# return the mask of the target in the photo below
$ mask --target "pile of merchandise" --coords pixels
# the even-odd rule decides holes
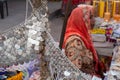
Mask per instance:
[[[103,18],[98,17],[94,20],[96,21],[95,24],[94,28],[95,29],[91,30],[91,35],[93,35],[93,41],[97,41],[104,42],[106,41],[111,42],[116,42],[116,39],[120,37],[120,23],[113,20],[109,21],[110,22],[105,22]],[[95,38],[94,37],[94,36],[99,37],[97,39]]]
[[[117,42],[117,46],[114,48],[113,52],[114,50],[114,52],[111,63],[110,68],[110,69],[106,74],[105,80],[119,80],[120,78],[120,57],[119,59],[120,53],[120,40],[118,38]]]

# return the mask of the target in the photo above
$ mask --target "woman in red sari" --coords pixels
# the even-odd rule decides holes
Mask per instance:
[[[93,16],[93,7],[89,5],[79,5],[78,7],[73,10],[68,20],[64,39],[63,47],[65,50],[66,56],[70,59],[72,63],[76,66],[82,71],[88,74],[94,75],[99,74],[99,70],[98,69],[99,63],[97,54],[93,46],[93,44],[91,38],[91,37],[88,30],[91,28],[91,23]]]

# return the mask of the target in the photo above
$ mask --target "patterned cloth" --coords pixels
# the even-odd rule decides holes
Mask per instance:
[[[67,41],[67,43],[65,49],[66,52],[65,52],[68,57],[72,62],[73,63],[82,71],[89,74],[94,74],[95,73],[94,68],[93,57],[91,51],[87,49],[84,43],[80,38],[80,37],[75,36],[71,36]]]

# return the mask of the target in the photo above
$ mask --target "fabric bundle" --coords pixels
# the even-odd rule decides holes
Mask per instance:
[[[6,80],[23,80],[23,74],[24,73],[20,72],[14,76],[11,77]]]

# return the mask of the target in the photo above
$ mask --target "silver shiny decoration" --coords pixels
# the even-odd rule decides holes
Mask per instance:
[[[34,10],[34,11],[31,15],[27,20],[26,23],[24,22],[18,25],[7,30],[0,34],[0,67],[4,66],[5,65],[11,65],[16,64],[23,61],[23,62],[25,61],[27,62],[34,59],[38,57],[39,54],[38,54],[42,46],[41,45],[44,40],[43,35],[42,37],[43,33],[44,32],[48,29],[47,28],[46,24],[48,24],[47,14],[46,13],[45,15],[46,11],[47,10],[43,9],[43,6],[41,6],[36,10]]]

